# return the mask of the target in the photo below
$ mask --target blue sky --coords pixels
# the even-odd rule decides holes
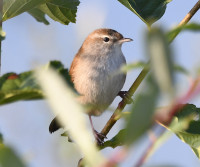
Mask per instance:
[[[116,0],[106,0],[96,1],[89,0],[82,1],[78,8],[77,19],[77,23],[66,26],[50,20],[51,25],[47,26],[39,23],[26,13],[9,20],[3,23],[3,28],[7,35],[2,47],[2,73],[14,71],[18,73],[32,69],[51,60],[59,60],[63,62],[67,68],[70,66],[74,56],[78,50],[86,36],[95,29],[105,27],[115,29],[127,37],[134,38],[133,42],[125,44],[122,49],[128,63],[142,60],[146,62],[145,51],[145,40],[144,35],[147,28],[145,24],[135,15]],[[14,147],[27,162],[28,166],[33,167],[47,166],[50,167],[58,167],[71,166],[76,166],[77,162],[81,156],[79,154],[75,145],[67,143],[65,138],[59,136],[59,131],[50,136],[48,130],[48,126],[53,116],[45,101],[19,102],[0,107],[0,130],[3,134],[6,142]],[[200,166],[199,161],[188,146],[182,142],[174,135],[163,145],[157,151],[147,163],[147,165],[164,164],[169,164],[183,167],[187,167],[191,166],[195,167]],[[192,73],[199,67],[200,59],[200,52],[199,48],[200,38],[200,33],[183,32],[172,44],[174,58],[177,63],[184,66]],[[196,2],[196,0],[177,0],[171,2],[168,6],[165,15],[155,25],[163,27],[166,31],[178,24]],[[142,144],[138,143],[134,148],[129,158],[120,166],[133,166],[137,157],[145,145],[145,138]],[[97,130],[101,130],[106,121],[112,113],[108,111],[100,117],[94,118]],[[135,70],[132,72],[128,73],[127,80],[123,89],[127,90],[138,74],[140,70]],[[182,76],[179,78],[181,84],[177,87],[180,94],[187,90],[187,79]],[[108,136],[109,139],[118,131],[123,122],[119,121]],[[200,13],[197,13],[192,20],[199,22]],[[105,149],[103,153],[108,156],[113,149]],[[120,99],[116,98],[115,102],[112,104],[112,108],[116,106]],[[192,101],[199,107],[198,98]]]

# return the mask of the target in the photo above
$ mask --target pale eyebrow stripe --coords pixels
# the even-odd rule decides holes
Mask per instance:
[[[99,33],[101,34],[94,33],[96,34],[91,35],[91,38],[101,38],[104,37],[102,38],[107,37],[111,38],[112,37],[108,34],[106,35]]]

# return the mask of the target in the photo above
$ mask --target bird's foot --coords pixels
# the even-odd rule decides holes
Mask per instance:
[[[120,91],[118,94],[118,96],[122,97],[121,98],[126,100],[128,104],[131,104],[133,101],[131,97],[131,96],[128,91]]]
[[[97,143],[97,145],[102,146],[104,143],[104,139],[107,138],[106,136],[101,133],[100,133],[95,130],[93,131],[95,139]]]

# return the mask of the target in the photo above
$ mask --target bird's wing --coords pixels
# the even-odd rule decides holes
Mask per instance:
[[[78,63],[79,59],[79,54],[77,54],[74,58],[70,68],[69,73],[71,77],[71,81],[74,82],[74,70]]]

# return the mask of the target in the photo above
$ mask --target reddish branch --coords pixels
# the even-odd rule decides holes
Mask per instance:
[[[191,86],[187,93],[183,96],[175,101],[174,105],[170,108],[170,111],[167,111],[168,115],[162,113],[164,112],[159,112],[155,115],[155,119],[156,121],[161,123],[167,126],[168,125],[170,124],[175,114],[180,111],[180,110],[184,105],[186,103],[191,99],[196,96],[196,95],[200,93],[200,77],[199,77],[193,81]]]
[[[165,132],[165,129],[164,128],[159,126],[159,128],[163,128],[161,129],[160,130],[160,131],[158,135],[156,136],[155,136],[154,134],[150,134],[149,136],[150,138],[150,142],[148,147],[142,157],[140,157],[140,158],[136,165],[134,166],[137,167],[143,166],[142,165],[146,160],[149,156],[152,151],[152,147],[153,148],[156,141],[157,141],[158,137],[157,136],[160,136]],[[154,136],[151,136],[153,135],[154,135]]]
[[[154,118],[154,121],[160,124],[160,123],[166,125],[166,126],[170,124],[175,114],[180,111],[181,107],[185,106],[183,104],[187,103],[189,100],[193,98],[200,93],[200,77],[198,77],[198,78],[194,80],[190,88],[186,93],[185,95],[178,99],[176,101],[169,111],[165,112],[168,114],[163,114],[163,111],[156,114]],[[150,141],[150,143],[148,147],[140,158],[135,166],[135,167],[139,167],[143,165],[146,160],[149,156],[152,151],[152,150],[154,147],[154,145],[159,137],[165,132],[165,129],[163,127],[157,137]]]

